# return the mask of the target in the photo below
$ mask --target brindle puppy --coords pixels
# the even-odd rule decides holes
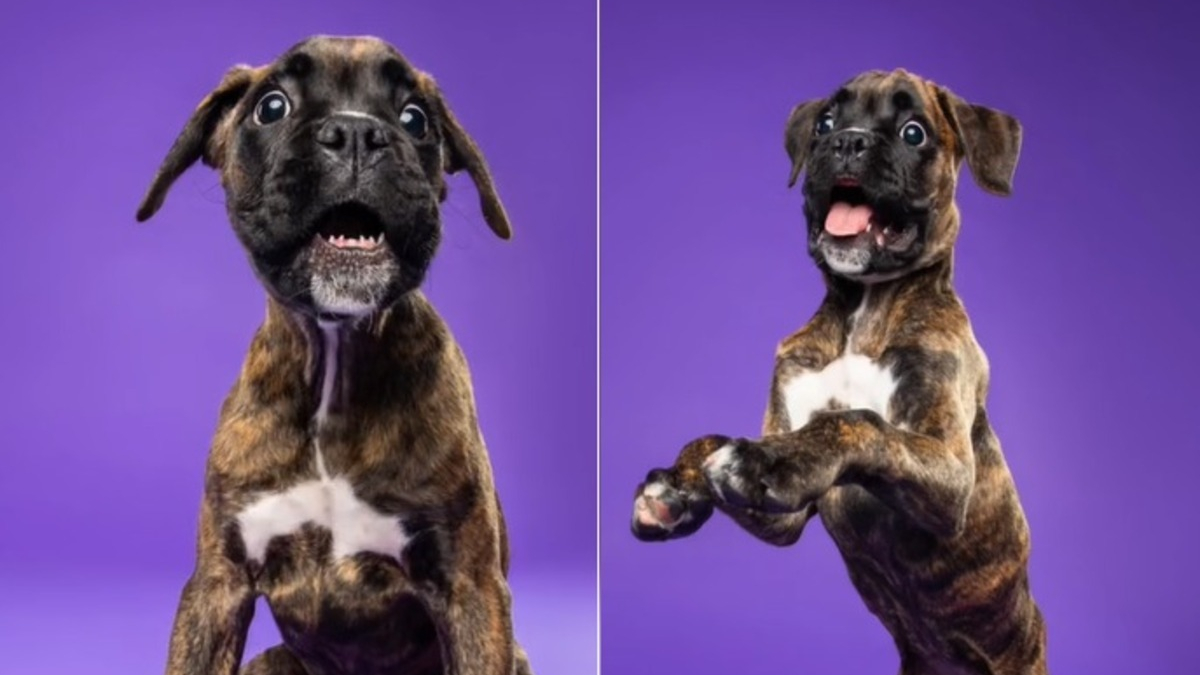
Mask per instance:
[[[268,295],[266,320],[254,338],[239,378],[224,404],[210,454],[200,515],[196,568],[184,590],[170,639],[168,675],[231,675],[238,671],[256,596],[265,596],[285,642],[253,659],[242,671],[247,675],[505,675],[531,672],[511,630],[506,531],[477,419],[466,361],[448,329],[418,289],[440,239],[439,203],[447,196],[443,173],[466,169],[479,191],[485,219],[498,236],[509,238],[510,226],[481,153],[450,112],[432,78],[414,68],[392,47],[374,38],[315,38],[300,43],[268,66],[233,68],[199,106],[171,148],[137,215],[141,221],[155,214],[173,180],[198,160],[219,170],[234,230]]]
[[[826,280],[826,297],[809,324],[780,343],[762,439],[705,437],[686,445],[673,467],[652,471],[638,491],[632,529],[644,541],[678,538],[695,532],[717,507],[762,541],[782,546],[798,541],[807,520],[819,514],[842,554],[855,587],[896,640],[904,675],[981,673],[1000,675],[1045,674],[1045,628],[1028,583],[1029,530],[1010,474],[985,411],[989,367],[952,285],[952,248],[960,226],[954,191],[963,158],[984,190],[1009,195],[1022,132],[1013,116],[965,102],[941,86],[899,70],[860,74],[827,98],[797,105],[787,123],[785,145],[792,162],[791,185],[803,170],[809,251]]]

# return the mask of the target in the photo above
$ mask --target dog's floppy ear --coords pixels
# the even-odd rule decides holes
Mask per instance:
[[[817,114],[823,107],[826,101],[820,99],[806,102],[796,105],[790,113],[785,129],[785,148],[791,160],[792,164],[788,185],[789,188],[794,186],[804,166],[811,148]]]
[[[1006,196],[1012,193],[1012,183],[1021,148],[1022,130],[1020,123],[1009,114],[983,106],[970,104],[943,87],[937,87],[937,96],[940,107],[953,128],[964,151],[965,157],[977,184],[986,191],[1001,196]]]
[[[444,168],[447,173],[452,174],[465,169],[475,185],[479,196],[481,209],[485,220],[493,232],[502,239],[509,240],[512,236],[512,228],[504,207],[495,188],[494,182],[482,153],[474,141],[461,125],[450,109],[432,77],[425,73],[418,73],[418,86],[437,109],[436,114],[440,121],[443,139],[445,143]]]
[[[174,142],[157,172],[136,214],[137,222],[144,222],[159,210],[170,187],[181,174],[198,160],[202,159],[207,166],[218,166],[224,151],[225,139],[217,131],[218,126],[227,113],[234,107],[253,82],[255,70],[247,66],[240,65],[232,68],[226,73],[216,88],[202,100]]]

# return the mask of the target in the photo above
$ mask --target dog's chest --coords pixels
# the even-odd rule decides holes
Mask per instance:
[[[346,477],[330,475],[320,448],[320,433],[330,409],[330,403],[337,381],[339,342],[336,329],[326,329],[323,336],[324,352],[324,373],[315,422],[316,433],[312,447],[315,457],[316,477],[299,482],[279,491],[255,495],[236,515],[248,559],[263,563],[268,545],[274,538],[297,534],[306,526],[321,528],[329,533],[331,541],[331,555],[334,561],[363,552],[372,552],[399,559],[410,538],[399,516],[383,513],[359,497],[353,485]]]
[[[792,431],[807,425],[815,413],[833,410],[872,410],[887,420],[889,407],[898,384],[891,367],[864,353],[859,348],[872,335],[869,292],[850,318],[850,330],[841,354],[818,369],[806,369],[792,375],[781,382],[780,390]]]
[[[240,512],[237,517],[248,558],[263,563],[267,547],[272,539],[297,533],[307,524],[329,531],[332,543],[331,555],[335,560],[363,552],[373,552],[398,559],[409,538],[399,518],[381,513],[357,497],[351,484],[343,477],[322,476],[316,479],[298,483],[283,491],[260,495]]]
[[[801,372],[782,383],[782,393],[791,427],[793,431],[807,424],[814,413],[827,410],[854,409],[872,410],[886,418],[892,397],[898,386],[890,368],[875,361],[865,355],[847,351],[821,369]]]

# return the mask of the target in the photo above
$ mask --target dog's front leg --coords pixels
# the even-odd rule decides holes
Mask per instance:
[[[234,675],[238,670],[254,608],[254,593],[252,583],[246,570],[228,558],[213,520],[212,510],[206,502],[201,511],[197,563],[195,571],[186,584],[178,607],[170,640],[167,675]]]
[[[704,464],[711,455],[729,443],[730,438],[722,436],[707,436],[686,445],[671,468],[652,470],[637,490],[632,527],[634,535],[644,541],[662,541],[684,537],[697,531],[711,516],[715,507],[719,507],[746,531],[765,542],[781,546],[790,545],[798,540],[808,519],[816,512],[814,507],[799,513],[766,513],[759,510],[726,503],[715,498],[703,471]]]
[[[718,499],[734,505],[778,513],[803,512],[836,485],[851,483],[861,486],[924,530],[943,538],[957,535],[965,525],[967,508],[974,480],[974,461],[965,426],[952,419],[936,418],[927,421],[923,428],[905,430],[888,423],[877,413],[865,409],[816,414],[808,424],[793,432],[769,436],[757,440],[737,439],[729,442],[706,459],[703,472]]]

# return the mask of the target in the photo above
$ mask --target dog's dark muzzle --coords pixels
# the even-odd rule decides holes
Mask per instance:
[[[876,142],[876,135],[870,132],[853,129],[836,132],[828,141],[832,145],[830,154],[833,164],[833,176],[857,176],[862,175],[869,152]]]
[[[392,132],[381,120],[364,114],[333,114],[320,124],[315,136],[315,141],[332,158],[338,162],[354,167],[366,167],[379,160],[393,140]]]

